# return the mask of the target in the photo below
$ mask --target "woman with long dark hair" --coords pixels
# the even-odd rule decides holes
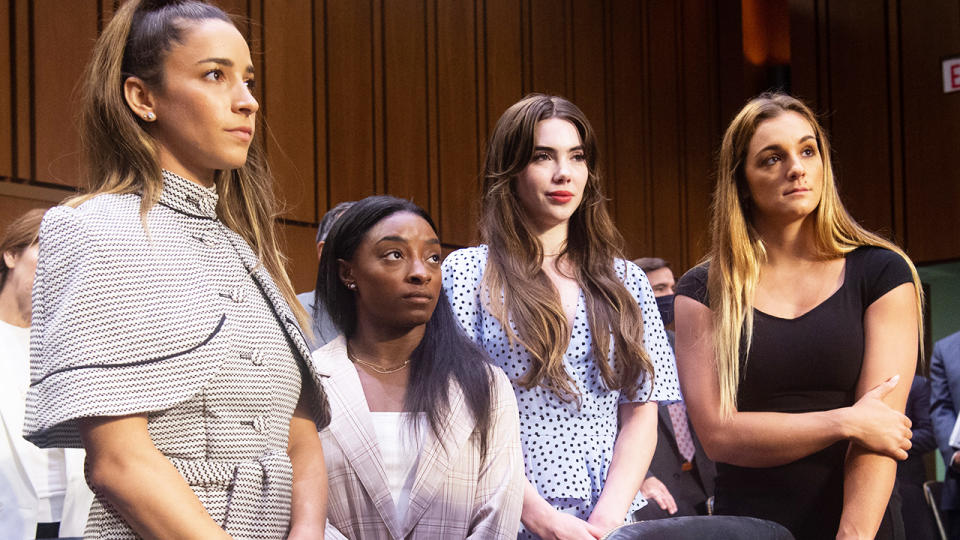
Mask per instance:
[[[132,0],[120,7],[97,41],[84,80],[81,127],[88,193],[48,212],[40,230],[31,356],[32,374],[25,425],[26,437],[39,446],[85,447],[87,454],[87,477],[96,494],[85,536],[100,538],[315,538],[323,536],[326,478],[317,430],[328,423],[327,404],[298,323],[305,318],[284,270],[277,240],[272,182],[260,141],[252,59],[244,38],[223,11],[203,2]]]
[[[621,524],[646,502],[638,492],[656,445],[657,401],[679,399],[673,358],[649,283],[639,267],[622,259],[621,238],[607,212],[598,172],[598,150],[594,133],[584,114],[571,102],[555,96],[532,94],[507,109],[498,121],[488,143],[483,175],[480,229],[483,245],[453,252],[444,263],[444,289],[467,334],[510,376],[518,399],[527,481],[523,506],[524,537],[592,539]]]
[[[675,311],[678,366],[691,420],[707,453],[717,462],[716,507],[718,513],[759,517],[782,523],[799,539],[846,538],[902,538],[897,498],[891,500],[897,459],[905,459],[910,445],[910,421],[902,414],[917,360],[921,321],[922,290],[913,264],[896,245],[860,227],[842,206],[834,180],[827,137],[809,107],[785,94],[766,94],[749,101],[728,127],[721,146],[711,226],[712,244],[706,262],[689,271],[678,283]]]
[[[441,290],[441,248],[433,221],[423,210],[411,202],[387,196],[373,196],[356,203],[339,217],[328,237],[321,258],[316,291],[342,335],[313,354],[316,370],[331,375],[323,383],[330,400],[332,421],[321,433],[330,486],[329,520],[333,528],[349,538],[479,539],[516,537],[523,486],[516,399],[502,370],[490,364],[484,352],[463,334]]]

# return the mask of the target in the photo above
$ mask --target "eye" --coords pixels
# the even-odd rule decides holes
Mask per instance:
[[[536,162],[541,161],[545,161],[551,159],[551,157],[548,153],[544,152],[539,152],[534,154],[531,160],[532,161]]]
[[[816,149],[812,147],[807,147],[802,151],[802,155],[803,155],[807,157],[812,157],[816,155]]]
[[[440,263],[440,255],[438,254],[434,254],[428,257],[428,261],[438,264]]]
[[[771,166],[777,163],[781,160],[780,156],[776,154],[771,155],[766,157],[762,159],[761,164],[763,166]]]
[[[581,162],[586,161],[586,155],[582,153],[578,153],[571,157],[574,161],[579,161]]]
[[[214,81],[220,81],[224,79],[224,75],[221,69],[217,68],[206,72],[203,77]]]
[[[244,81],[244,85],[251,91],[255,89],[257,85],[256,84],[256,80],[251,78]]]
[[[403,258],[402,253],[398,250],[390,250],[383,255],[389,260],[399,260]]]

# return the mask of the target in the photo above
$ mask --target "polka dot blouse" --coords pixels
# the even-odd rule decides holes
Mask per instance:
[[[461,324],[471,339],[485,349],[495,364],[499,365],[513,382],[519,407],[522,443],[527,477],[545,499],[557,508],[587,518],[598,499],[611,462],[618,424],[618,405],[630,401],[669,401],[681,399],[673,354],[667,339],[651,288],[643,272],[632,263],[617,259],[615,269],[624,284],[640,305],[644,322],[644,344],[656,369],[652,396],[649,377],[633,400],[605,387],[592,348],[592,340],[582,291],[579,300],[571,337],[564,358],[565,367],[581,395],[579,410],[575,401],[565,402],[543,386],[527,389],[515,383],[530,369],[530,355],[517,343],[512,348],[501,324],[481,302],[480,288],[488,254],[486,245],[454,251],[443,263],[443,287]],[[638,493],[630,508],[629,515],[646,504],[645,499]],[[613,363],[612,345],[606,360]]]

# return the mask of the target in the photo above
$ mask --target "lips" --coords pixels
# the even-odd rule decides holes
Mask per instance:
[[[785,195],[790,195],[800,193],[804,193],[812,191],[808,188],[804,187],[799,187],[793,189],[786,192]]]
[[[560,190],[547,193],[547,197],[551,200],[560,204],[564,204],[572,200],[574,196],[574,194],[568,191]]]
[[[245,141],[251,141],[253,133],[253,129],[248,127],[237,127],[239,128],[228,129],[227,131],[232,134]]]
[[[412,302],[419,303],[427,303],[433,300],[433,295],[425,293],[413,293],[402,296],[404,299]]]

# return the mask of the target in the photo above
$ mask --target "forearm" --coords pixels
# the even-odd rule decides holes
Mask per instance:
[[[735,412],[731,418],[724,420],[717,420],[714,425],[696,431],[708,456],[715,461],[746,467],[769,467],[783,465],[813,454],[838,441],[852,437],[851,429],[846,420],[848,408],[796,414],[766,412]]]
[[[89,480],[97,494],[105,499],[124,519],[137,534],[147,539],[164,538],[190,539],[229,538],[227,534],[210,516],[190,487],[169,460],[154,447],[146,431],[146,418],[137,423],[138,416],[114,420],[92,419],[82,430],[87,454]],[[122,424],[130,424],[129,419],[134,419],[135,429],[142,427],[142,432],[130,433]]]
[[[893,459],[870,452],[855,444],[851,444],[845,465],[844,476],[844,490],[843,507],[840,526],[837,537],[845,539],[874,538],[880,525],[893,488],[896,472],[896,463]]]
[[[598,501],[588,521],[607,530],[622,524],[631,505],[641,487],[657,444],[657,402],[640,404],[629,404],[625,405],[634,409],[629,418],[625,419],[616,440],[610,466]]]
[[[291,421],[288,448],[288,455],[291,461],[293,473],[291,508],[291,525],[290,538],[323,538],[326,521],[327,498],[328,494],[327,475],[323,458],[323,451],[315,425],[310,418],[306,404],[300,403]]]
[[[553,507],[538,493],[536,489],[528,479],[524,477],[523,499],[521,515],[521,522],[525,528],[534,534],[540,537],[545,536],[546,527],[554,512]]]

